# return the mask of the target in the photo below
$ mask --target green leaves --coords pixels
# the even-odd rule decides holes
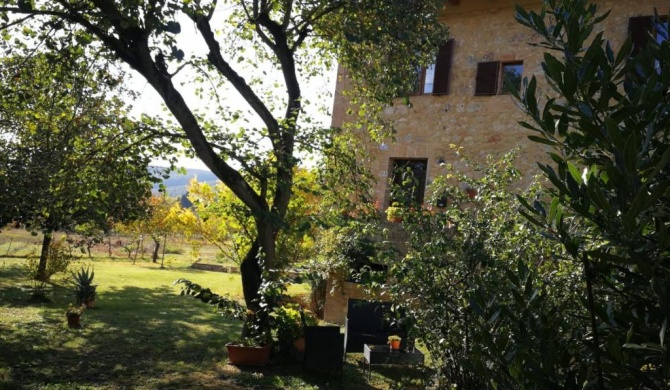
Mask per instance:
[[[665,332],[667,318],[664,309],[669,307],[670,297],[656,289],[659,280],[670,280],[670,268],[664,261],[670,250],[666,227],[670,222],[670,215],[665,208],[670,178],[668,132],[670,102],[657,93],[670,88],[670,79],[661,80],[663,74],[658,66],[667,68],[669,59],[660,55],[662,44],[650,39],[646,49],[631,59],[631,43],[628,39],[617,53],[598,24],[607,17],[608,11],[598,14],[596,6],[584,0],[547,0],[545,9],[539,13],[517,9],[517,20],[541,36],[540,46],[552,49],[552,54],[545,54],[542,66],[554,96],[546,102],[542,114],[538,113],[539,99],[529,84],[520,101],[531,120],[522,126],[539,132],[530,139],[552,147],[549,156],[556,166],[539,165],[553,187],[553,195],[547,215],[525,201],[523,214],[533,223],[545,227],[547,235],[558,238],[577,264],[583,264],[585,275],[594,286],[586,288],[585,294],[596,297],[584,301],[593,323],[591,333],[599,347],[592,350],[598,373],[592,380],[604,387],[608,378],[616,378],[610,385],[630,385],[642,383],[649,388],[660,388],[667,379],[667,352],[658,345],[659,336]],[[639,370],[641,366],[660,368]]]
[[[20,10],[26,12],[31,11],[35,9],[35,4],[34,0],[18,0],[17,5],[19,9]]]
[[[89,223],[103,230],[108,230],[112,221],[133,218],[143,212],[144,206],[140,203],[149,195],[152,181],[147,168],[153,151],[161,147],[149,137],[141,137],[136,133],[138,125],[126,117],[126,107],[103,79],[97,83],[98,76],[109,73],[72,54],[68,56],[55,57],[40,54],[29,58],[19,57],[5,58],[2,62],[0,82],[11,86],[11,93],[5,93],[0,108],[0,138],[12,140],[3,145],[4,158],[0,160],[0,175],[6,174],[13,187],[0,186],[0,219],[7,217],[4,213],[23,216],[29,229],[44,230],[72,229],[76,225]],[[7,90],[5,85],[0,85],[0,89]]]

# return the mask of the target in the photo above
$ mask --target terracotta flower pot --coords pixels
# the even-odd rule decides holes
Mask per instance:
[[[232,344],[226,344],[230,364],[237,365],[254,365],[259,366],[266,365],[269,361],[270,353],[273,346],[269,345],[260,347],[236,345]]]
[[[394,340],[392,341],[391,342],[391,349],[394,350],[399,350],[400,348],[400,340]]]
[[[300,337],[294,341],[294,346],[298,352],[304,352],[305,348],[305,339],[304,337]]]
[[[71,315],[66,315],[67,319],[68,325],[70,328],[78,328],[81,326],[80,323],[80,315],[76,315],[70,314]]]

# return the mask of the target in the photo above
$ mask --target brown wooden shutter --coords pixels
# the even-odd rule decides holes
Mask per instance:
[[[653,21],[651,16],[642,16],[638,17],[633,17],[629,18],[629,33],[632,39],[633,47],[632,55],[635,55],[646,46],[649,38],[648,35],[653,29]]]
[[[500,71],[500,61],[492,61],[490,62],[482,62],[478,63],[476,79],[475,95],[496,95],[498,84],[498,78]]]
[[[445,44],[440,47],[436,58],[433,91],[433,95],[438,95],[449,94],[450,90],[450,78],[451,68],[454,46],[454,40],[450,39]]]

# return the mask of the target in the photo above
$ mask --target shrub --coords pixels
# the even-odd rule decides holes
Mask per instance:
[[[386,287],[396,306],[411,322],[410,337],[417,336],[430,351],[436,365],[439,384],[449,383],[465,389],[506,388],[531,388],[538,383],[555,383],[568,388],[583,384],[584,375],[579,364],[582,352],[575,340],[584,327],[584,313],[574,302],[578,300],[579,269],[560,261],[562,254],[560,244],[543,238],[518,212],[519,205],[511,188],[519,184],[520,175],[513,165],[514,153],[509,153],[498,161],[489,160],[485,168],[466,161],[480,178],[474,179],[450,168],[449,174],[435,180],[431,190],[435,197],[448,197],[449,205],[444,212],[429,213],[418,208],[405,210],[402,226],[407,236],[406,254],[388,258],[390,282]],[[528,197],[543,197],[538,185],[533,185],[525,192]],[[478,191],[474,200],[462,190],[464,184]]]
[[[165,254],[175,254],[180,255],[184,254],[184,249],[180,247],[167,246],[165,249]]]
[[[72,253],[72,246],[67,241],[66,237],[52,240],[49,245],[45,276],[45,281],[48,281],[53,275],[66,272],[70,264],[75,257]],[[39,261],[39,256],[36,255],[35,252],[31,252],[28,256],[27,268],[28,268],[29,277],[34,278],[37,276]]]
[[[279,346],[282,351],[288,351],[293,344],[293,342],[299,338],[304,336],[304,329],[301,314],[301,309],[299,305],[293,304],[288,304],[276,308],[270,315],[273,320],[272,326],[275,331],[276,336]],[[303,315],[307,326],[313,326],[317,324],[317,320],[312,313],[304,310]]]
[[[542,67],[549,89],[540,90],[534,77],[525,81],[523,94],[514,93],[529,117],[523,126],[534,131],[533,140],[547,146],[552,163],[539,165],[551,184],[551,200],[526,202],[524,211],[529,220],[541,227],[547,234],[563,244],[571,262],[583,271],[585,283],[580,292],[584,299],[574,301],[582,304],[589,322],[579,342],[586,349],[581,369],[589,371],[587,382],[598,388],[668,389],[670,385],[670,350],[667,345],[670,307],[670,242],[668,238],[670,190],[670,98],[670,62],[667,24],[650,20],[650,28],[663,39],[655,39],[648,31],[646,45],[632,48],[630,38],[618,49],[604,38],[602,22],[609,14],[586,0],[547,0],[539,13],[517,9],[517,20],[536,33],[538,46],[547,48]]]

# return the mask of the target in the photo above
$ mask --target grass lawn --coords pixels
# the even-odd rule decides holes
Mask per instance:
[[[47,290],[48,302],[31,302],[32,282],[25,278],[25,258],[0,258],[0,389],[318,389],[331,388],[356,389],[422,388],[418,379],[420,372],[411,368],[374,367],[370,382],[362,368],[362,354],[348,355],[343,381],[317,374],[303,374],[298,363],[278,360],[263,368],[239,368],[227,364],[225,344],[238,337],[241,323],[227,319],[191,298],[178,296],[179,289],[171,284],[178,278],[186,278],[224,294],[241,299],[241,283],[238,275],[189,269],[189,262],[171,262],[164,270],[146,260],[138,260],[136,266],[126,259],[114,260],[97,258],[92,262],[79,259],[72,267],[93,263],[98,291],[97,306],[84,312],[81,329],[69,329],[66,324],[64,310],[74,299],[66,280],[56,277]],[[293,295],[307,294],[306,285],[290,287],[289,293]]]

